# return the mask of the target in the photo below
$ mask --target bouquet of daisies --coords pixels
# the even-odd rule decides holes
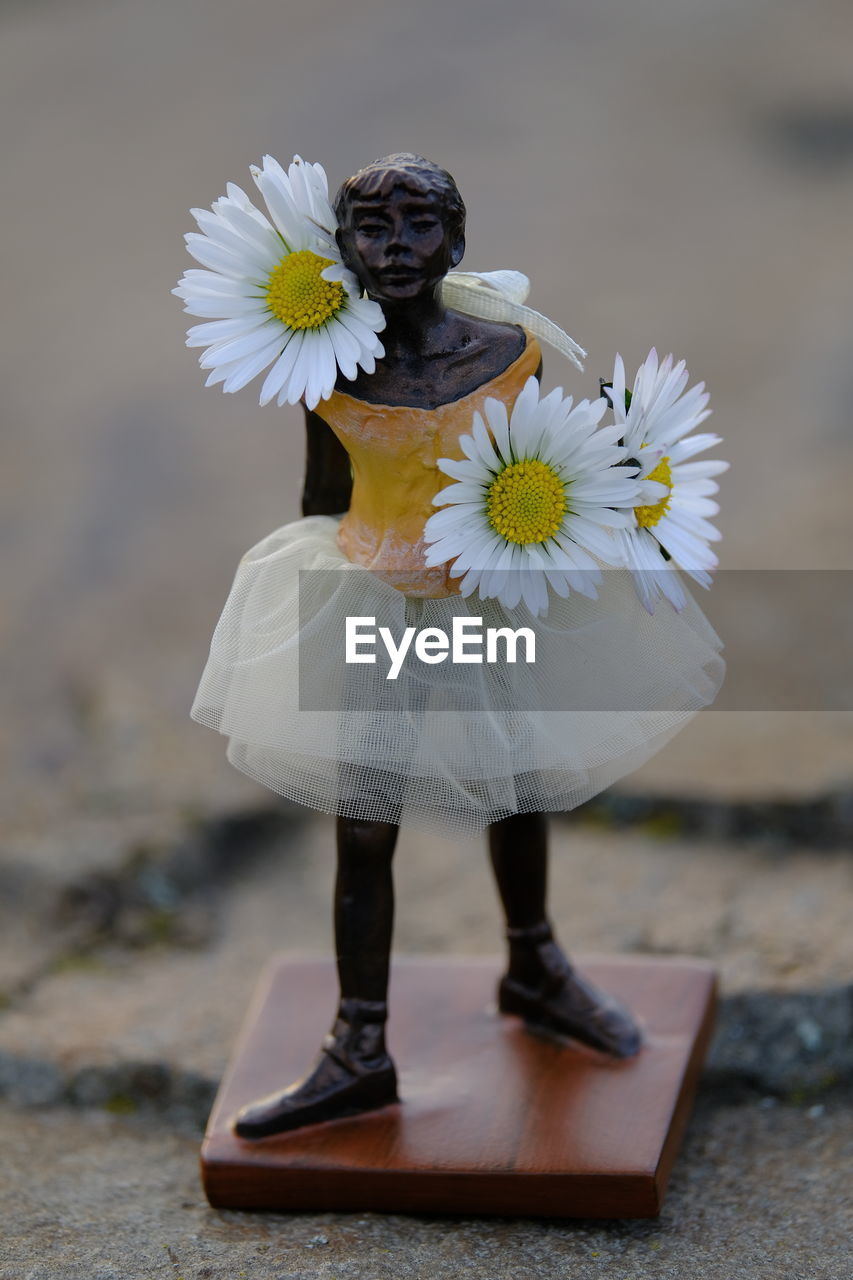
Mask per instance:
[[[623,360],[617,355],[612,382],[602,384],[602,398],[576,404],[559,389],[540,400],[537,381],[531,377],[509,415],[501,401],[486,401],[487,424],[475,413],[472,434],[460,438],[465,460],[439,459],[438,466],[456,482],[438,493],[433,502],[442,508],[426,522],[427,565],[452,562],[451,575],[460,578],[460,593],[496,598],[509,609],[523,601],[535,616],[548,612],[548,587],[564,598],[573,590],[594,597],[601,578],[599,564],[630,569],[639,598],[650,614],[661,596],[680,610],[688,600],[678,570],[707,588],[717,560],[709,545],[721,537],[708,518],[718,513],[716,476],[728,468],[725,461],[691,459],[721,441],[711,433],[690,434],[709,414],[703,383],[684,393],[689,378],[685,365],[669,356],[660,364],[654,348],[638,371],[632,389],[627,389]],[[599,426],[609,409],[611,421]]]

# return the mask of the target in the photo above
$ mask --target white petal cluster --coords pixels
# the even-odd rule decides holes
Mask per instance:
[[[201,367],[210,370],[206,386],[222,383],[224,392],[235,392],[266,370],[259,402],[295,403],[303,397],[309,409],[332,394],[339,368],[347,379],[355,378],[358,366],[371,374],[384,349],[376,335],[386,323],[379,305],[363,297],[356,277],[344,267],[335,239],[336,221],[329,202],[326,174],[320,165],[306,163],[296,156],[286,172],[274,158],[266,155],[261,166],[250,170],[267,207],[269,218],[254,206],[241,188],[231,183],[210,210],[191,210],[200,231],[186,235],[187,248],[202,268],[186,271],[174,292],[185,301],[185,311],[206,321],[188,329],[187,346],[205,348],[200,360]],[[271,311],[267,294],[272,272],[291,254],[307,251],[332,262],[321,273],[322,279],[343,285],[343,304],[323,324],[312,328],[292,328]]]
[[[452,561],[451,576],[461,577],[460,591],[465,597],[476,590],[482,598],[496,598],[509,609],[523,601],[535,617],[548,611],[548,586],[565,598],[572,590],[596,598],[595,584],[601,580],[599,561],[612,565],[620,562],[621,552],[613,531],[627,529],[633,522],[632,510],[641,492],[634,477],[638,469],[619,466],[628,451],[617,443],[623,431],[617,425],[597,429],[606,408],[606,400],[574,402],[558,388],[540,400],[537,379],[529,378],[508,416],[504,402],[489,398],[484,405],[486,422],[479,413],[474,414],[472,434],[459,438],[465,460],[438,459],[438,467],[457,482],[435,495],[434,504],[443,508],[427,521],[424,537],[431,545],[425,556],[428,567]],[[487,503],[490,486],[507,467],[532,458],[550,467],[564,487],[566,509],[556,533],[541,542],[516,543],[498,533],[488,517]]]
[[[729,463],[718,460],[689,461],[698,454],[722,442],[720,437],[711,433],[689,434],[709,416],[708,397],[701,382],[685,392],[689,376],[684,361],[675,362],[670,354],[661,363],[653,348],[637,372],[627,407],[624,363],[616,356],[612,385],[613,418],[630,459],[640,464],[640,478],[648,477],[666,459],[672,482],[666,486],[656,485],[660,497],[669,497],[658,518],[647,528],[635,519],[633,526],[618,533],[626,565],[631,568],[637,592],[646,609],[653,614],[657,599],[663,596],[678,610],[686,604],[686,595],[676,570],[681,569],[702,586],[711,586],[710,572],[719,564],[710,546],[722,536],[708,518],[718,514],[719,506],[713,499],[719,488],[714,477],[727,470]]]

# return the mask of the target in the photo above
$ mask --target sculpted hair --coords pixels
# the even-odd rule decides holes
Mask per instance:
[[[368,200],[387,198],[395,187],[403,187],[417,194],[429,194],[439,202],[443,218],[453,239],[464,239],[466,211],[464,203],[454,180],[448,172],[425,158],[412,153],[396,153],[374,161],[343,182],[335,198],[334,209],[340,227],[349,226],[351,207],[355,199]]]

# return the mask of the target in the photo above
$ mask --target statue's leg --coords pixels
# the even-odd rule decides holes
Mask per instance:
[[[617,1057],[629,1057],[638,1052],[641,1044],[640,1031],[627,1010],[576,972],[554,937],[547,915],[547,823],[543,814],[517,814],[489,827],[489,848],[492,865],[506,917],[509,948],[508,969],[499,986],[499,1007],[502,1012],[520,1015],[531,1029],[559,1036],[570,1037]]]
[[[340,999],[334,1023],[309,1074],[288,1088],[243,1108],[235,1119],[235,1131],[243,1138],[258,1138],[327,1120],[371,1110],[397,1100],[396,1072],[385,1045],[387,993],[394,906],[392,860],[398,832],[396,825],[338,818],[338,859],[334,917]]]

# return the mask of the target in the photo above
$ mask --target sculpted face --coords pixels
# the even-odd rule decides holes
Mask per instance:
[[[380,302],[404,302],[434,291],[447,272],[461,260],[464,242],[450,231],[441,201],[427,190],[419,190],[409,177],[401,175],[396,182],[392,176],[375,195],[365,196],[354,193],[347,222],[338,232],[338,240],[345,262],[355,273],[370,296]]]

